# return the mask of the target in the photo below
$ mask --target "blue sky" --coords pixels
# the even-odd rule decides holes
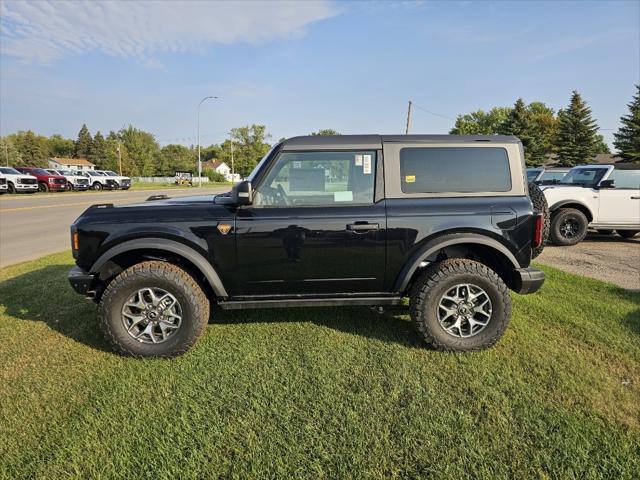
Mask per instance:
[[[412,133],[447,133],[457,114],[498,105],[511,105],[520,95],[527,101],[541,100],[556,109],[567,105],[572,88],[581,92],[591,108],[609,143],[640,78],[640,1],[521,2],[246,2],[147,2],[143,3],[25,2],[2,1],[0,49],[0,135],[28,129],[47,135],[56,133],[75,138],[81,124],[104,133],[130,124],[153,133],[160,143],[195,144],[197,102],[205,95],[219,95],[221,99],[202,105],[202,144],[221,142],[230,128],[251,123],[265,123],[273,139],[309,133],[321,128],[334,128],[343,133],[403,133],[408,99],[415,102]]]

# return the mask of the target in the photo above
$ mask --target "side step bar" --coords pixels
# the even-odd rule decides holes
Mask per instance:
[[[219,302],[219,306],[224,310],[243,309],[277,308],[335,306],[359,306],[398,305],[402,303],[402,297],[371,297],[349,298],[337,298],[298,299],[255,300],[223,301]]]

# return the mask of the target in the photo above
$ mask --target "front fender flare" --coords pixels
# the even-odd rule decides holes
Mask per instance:
[[[145,238],[126,241],[112,247],[101,255],[91,267],[90,272],[97,273],[110,260],[119,254],[134,250],[150,249],[167,251],[178,255],[184,258],[193,264],[205,277],[211,286],[216,296],[225,298],[228,297],[227,293],[218,274],[208,260],[201,254],[194,249],[177,241],[161,238]]]
[[[449,246],[461,244],[474,244],[486,246],[494,249],[501,253],[508,259],[515,269],[519,269],[520,265],[511,251],[505,246],[498,241],[487,236],[476,234],[448,234],[437,238],[428,242],[415,252],[406,263],[398,275],[395,282],[393,292],[404,292],[408,285],[413,275],[423,261],[431,255],[441,249]]]

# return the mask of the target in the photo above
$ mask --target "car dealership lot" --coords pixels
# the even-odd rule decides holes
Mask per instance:
[[[143,201],[151,195],[164,193],[170,196],[182,196],[218,193],[229,190],[228,186],[211,188],[171,189],[146,189],[142,191],[118,191],[101,193],[95,192],[68,194],[46,194],[0,197],[0,266],[6,266],[69,248],[69,225],[90,205],[101,203],[128,204]]]

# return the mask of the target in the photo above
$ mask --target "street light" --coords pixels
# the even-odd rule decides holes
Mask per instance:
[[[199,102],[197,110],[197,133],[198,155],[198,167],[199,187],[202,187],[202,171],[201,161],[200,138],[200,108],[203,102],[209,99],[218,99],[218,96],[206,96]]]

